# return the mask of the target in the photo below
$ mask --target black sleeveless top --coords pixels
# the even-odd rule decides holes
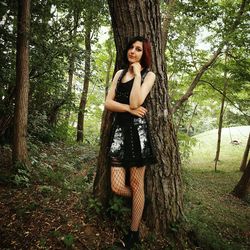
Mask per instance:
[[[114,120],[112,125],[111,142],[110,146],[109,155],[111,162],[111,166],[122,167],[126,168],[133,167],[140,167],[151,164],[156,163],[155,156],[152,149],[152,141],[148,129],[148,125],[145,117],[141,118],[133,115],[128,112],[116,112],[114,116]],[[125,104],[129,104],[129,98],[130,94],[133,84],[134,78],[123,84],[121,81],[126,72],[124,70],[118,80],[115,97],[115,101]],[[142,79],[142,83],[148,71],[149,70],[145,69],[141,71]]]
[[[124,70],[121,74],[118,80],[116,90],[115,101],[119,102],[120,103],[127,104],[129,105],[130,92],[131,92],[133,85],[134,78],[124,83],[122,83],[122,79],[126,72],[126,70]],[[117,112],[116,115],[116,120],[117,122],[122,124],[125,123],[127,124],[133,122],[133,119],[138,117],[133,115],[128,112]],[[148,69],[146,68],[141,71],[142,81],[142,83],[148,71]]]

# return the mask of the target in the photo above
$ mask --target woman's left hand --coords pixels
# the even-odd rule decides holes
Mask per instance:
[[[134,62],[136,63],[131,64],[131,66],[135,75],[136,77],[136,75],[140,75],[141,70],[142,68],[140,63],[138,62]]]

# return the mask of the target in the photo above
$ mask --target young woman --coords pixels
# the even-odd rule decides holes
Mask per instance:
[[[132,220],[129,234],[124,238],[124,246],[129,249],[139,242],[139,227],[144,207],[144,180],[145,166],[156,162],[152,151],[152,147],[146,119],[147,109],[143,106],[144,102],[154,83],[155,79],[155,74],[149,70],[151,59],[151,49],[149,41],[142,37],[138,36],[131,39],[128,44],[124,54],[124,60],[126,64],[125,69],[118,71],[115,75],[110,89],[106,99],[105,106],[110,111],[115,112],[115,116],[112,128],[112,132],[109,156],[111,160],[111,186],[114,193],[132,198]],[[126,171],[130,171],[130,184],[128,187],[125,181]]]

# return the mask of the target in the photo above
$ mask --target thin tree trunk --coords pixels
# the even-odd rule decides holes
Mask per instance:
[[[240,23],[241,18],[243,14],[248,3],[248,0],[242,0],[242,2],[235,21],[231,27],[230,26],[229,31],[226,37],[225,38],[220,44],[217,50],[216,51],[206,63],[200,68],[192,82],[184,95],[177,101],[172,109],[172,113],[175,113],[180,107],[183,103],[187,101],[190,96],[193,95],[193,91],[201,79],[203,75],[216,61],[218,57],[222,52],[223,47],[228,43],[228,40],[230,36],[235,30]]]
[[[187,128],[187,134],[190,135],[192,134],[190,130],[192,126],[193,119],[195,115],[197,107],[198,107],[198,104],[196,104],[192,114],[191,119],[190,118],[189,124]]]
[[[183,120],[183,117],[186,110],[186,103],[181,109],[180,113],[179,111],[180,114],[178,116],[178,122],[176,122],[176,131],[178,132],[180,128],[182,120]]]
[[[86,26],[85,41],[85,71],[84,84],[80,102],[78,115],[77,130],[77,141],[79,142],[83,142],[84,128],[84,118],[88,92],[90,76],[90,70],[91,50],[91,29],[90,24]]]
[[[215,163],[215,171],[217,171],[217,165],[219,160],[220,152],[221,140],[221,136],[223,124],[223,118],[225,110],[224,107],[225,103],[225,99],[228,82],[227,75],[227,71],[228,70],[224,69],[224,82],[223,93],[221,102],[221,106],[219,119],[218,130],[217,146],[216,150]],[[227,66],[227,53],[226,51],[225,58],[225,66]]]
[[[165,236],[169,229],[170,224],[178,222],[183,213],[182,183],[180,169],[180,159],[176,134],[173,124],[172,117],[169,104],[164,56],[162,45],[161,22],[160,17],[159,1],[155,0],[134,1],[120,0],[108,0],[117,52],[116,63],[116,70],[122,67],[122,52],[126,45],[127,37],[131,37],[137,35],[147,36],[152,43],[152,70],[156,73],[157,79],[154,87],[151,92],[147,103],[148,113],[148,119],[155,147],[158,164],[147,168],[145,183],[147,205],[145,208],[145,216],[147,224],[155,231]],[[94,186],[94,195],[106,206],[110,195],[110,168],[108,165],[108,150],[111,122],[111,113],[105,110],[102,121],[101,144],[98,161],[98,166]]]
[[[240,180],[239,181],[232,192],[233,195],[241,199],[244,199],[249,192],[250,186],[250,160],[249,160],[247,165]]]
[[[29,39],[30,17],[30,0],[18,0],[18,8],[17,43],[16,70],[16,92],[15,101],[14,124],[13,152],[13,162],[20,162],[24,164],[28,164],[27,138],[28,97],[29,87]]]
[[[74,44],[71,49],[69,55],[69,60],[68,79],[68,83],[67,96],[67,100],[71,95],[72,91],[73,81],[75,69],[75,57],[76,59],[75,52],[75,44],[73,41],[76,37],[78,25],[79,19],[79,10],[75,7],[73,12],[74,20],[74,26],[73,31],[74,32],[70,31],[70,37],[71,43],[73,43]],[[70,109],[68,109],[65,118],[67,121],[68,122],[70,115]]]
[[[244,172],[244,170],[245,170],[248,158],[250,146],[250,135],[249,133],[248,139],[244,153],[241,163],[240,167],[240,171]]]
[[[167,9],[165,13],[162,13],[162,20],[163,18],[162,25],[162,45],[163,51],[165,51],[167,46],[167,44],[169,33],[170,25],[171,21],[173,18],[173,10],[175,6],[176,0],[168,0],[170,1],[165,1],[167,6]]]

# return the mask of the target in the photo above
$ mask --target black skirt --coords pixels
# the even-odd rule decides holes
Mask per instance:
[[[156,159],[152,147],[152,141],[149,132],[147,123],[146,118],[131,116],[129,120],[127,115],[126,119],[120,119],[117,117],[114,122],[112,127],[111,140],[110,146],[109,155],[111,162],[111,166],[128,168],[133,167],[141,167],[152,164],[156,163]],[[122,117],[122,114],[119,115]]]

